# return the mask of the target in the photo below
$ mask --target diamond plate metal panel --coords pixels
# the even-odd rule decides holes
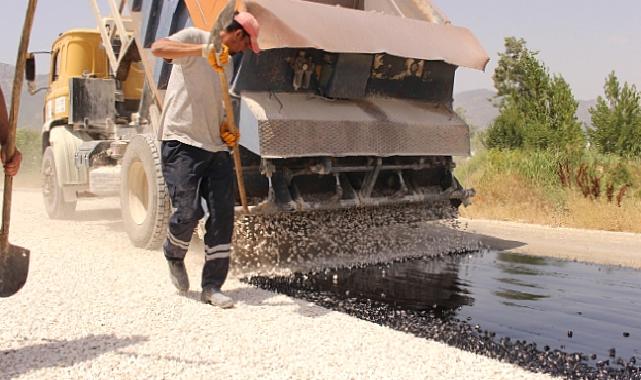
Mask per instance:
[[[316,156],[344,156],[367,155],[379,156],[412,155],[470,155],[469,130],[465,124],[449,125],[421,125],[382,121],[348,121],[286,120],[275,120],[262,120],[258,122],[260,145],[260,153],[262,157],[282,158]]]

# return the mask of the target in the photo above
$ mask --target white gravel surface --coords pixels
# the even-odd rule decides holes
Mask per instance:
[[[293,379],[543,379],[549,376],[530,373],[516,367],[321,308],[309,303],[246,286],[232,276],[223,289],[239,302],[233,310],[220,310],[197,301],[202,257],[198,243],[189,255],[188,265],[194,290],[186,297],[178,295],[168,280],[166,265],[161,253],[135,249],[130,245],[120,219],[117,199],[86,200],[79,203],[78,221],[51,221],[46,217],[39,192],[32,190],[15,191],[11,242],[31,249],[32,264],[28,283],[15,297],[0,299],[0,378],[66,379],[70,378],[159,379],[242,378]]]

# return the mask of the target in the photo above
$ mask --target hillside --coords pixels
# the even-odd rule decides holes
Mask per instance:
[[[485,89],[478,89],[455,94],[454,99],[454,108],[457,110],[462,109],[465,117],[472,126],[482,130],[487,128],[492,121],[497,117],[498,111],[494,106],[492,102],[497,93],[493,91]]]
[[[39,130],[44,122],[42,117],[44,104],[45,92],[42,91],[33,96],[29,95],[25,82],[24,88],[22,93],[18,123],[19,128],[35,129]],[[0,63],[0,85],[5,96],[8,108],[9,107],[14,76],[14,66],[8,64]],[[36,81],[39,87],[44,87],[47,83],[47,75],[38,75]]]
[[[469,123],[473,126],[482,130],[488,127],[498,114],[498,110],[494,107],[492,101],[496,95],[496,91],[485,89],[478,89],[457,93],[454,97],[454,108],[464,110],[464,114]],[[591,128],[591,117],[588,110],[596,104],[596,100],[579,100],[579,106],[577,112],[578,119],[584,124]]]

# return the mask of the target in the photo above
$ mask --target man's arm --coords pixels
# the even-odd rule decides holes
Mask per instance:
[[[201,57],[203,54],[203,46],[200,44],[195,44],[173,41],[166,38],[158,40],[152,44],[151,51],[153,55],[168,60],[191,57]]]
[[[9,123],[4,95],[0,87],[0,145],[5,145],[8,139]]]
[[[16,147],[15,153],[8,161],[5,152],[5,144],[7,143],[9,131],[9,123],[4,94],[0,88],[0,143],[2,146],[2,152],[0,152],[0,156],[4,167],[5,173],[10,176],[15,176],[19,170],[22,156],[19,150]]]

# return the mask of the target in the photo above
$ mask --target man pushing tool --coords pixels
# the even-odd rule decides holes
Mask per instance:
[[[204,213],[201,204],[201,197],[205,200],[209,215],[205,225],[206,232],[204,238],[206,259],[202,273],[202,301],[223,308],[234,306],[234,301],[220,291],[228,272],[234,219],[234,174],[229,149],[237,144],[239,134],[228,127],[224,120],[223,95],[216,71],[224,70],[231,72],[229,56],[251,48],[256,54],[260,51],[257,41],[259,26],[255,18],[248,12],[237,12],[231,22],[219,33],[224,47],[223,52],[218,54],[210,43],[210,33],[194,28],[187,28],[167,38],[156,41],[152,46],[152,54],[173,62],[173,66],[166,93],[161,123],[163,129],[162,156],[163,172],[174,210],[169,222],[168,236],[163,246],[165,256],[168,261],[172,283],[182,292],[190,288],[184,260],[194,230]]]

